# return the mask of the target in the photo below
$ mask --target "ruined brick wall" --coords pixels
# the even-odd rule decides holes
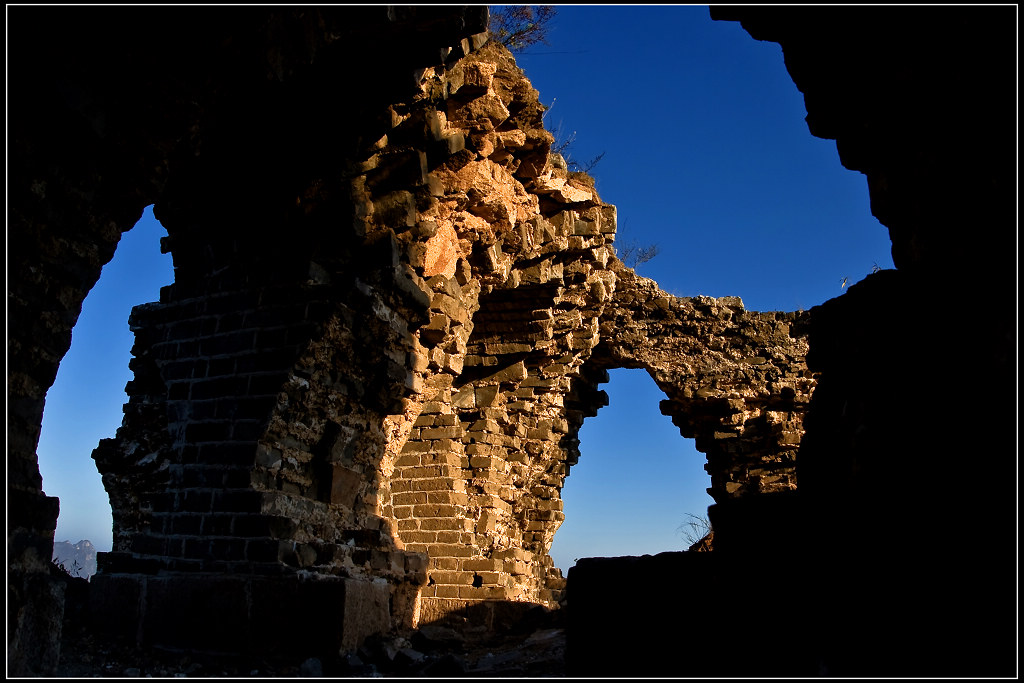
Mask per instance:
[[[645,368],[668,398],[661,403],[662,413],[671,417],[683,436],[696,439],[696,448],[707,455],[711,486],[708,491],[717,503],[745,496],[796,490],[796,455],[803,433],[803,416],[817,381],[806,365],[808,313],[804,312],[746,312],[739,297],[672,297],[651,281],[618,264],[615,270],[618,277],[615,297],[601,319],[600,340],[593,362],[595,366]]]
[[[249,648],[316,651],[352,647],[368,632],[441,620],[465,629],[498,629],[532,604],[559,605],[566,584],[547,552],[563,517],[560,489],[580,457],[578,430],[607,400],[599,388],[612,367],[646,368],[667,396],[661,408],[708,457],[719,563],[747,572],[747,559],[784,539],[756,565],[826,621],[857,641],[864,607],[834,591],[831,581],[856,583],[866,606],[904,598],[872,572],[885,561],[864,561],[798,581],[774,563],[783,547],[817,569],[817,550],[837,566],[866,540],[855,515],[865,505],[890,512],[910,530],[884,547],[914,570],[943,536],[927,523],[943,506],[938,492],[973,443],[1008,464],[1002,430],[983,431],[990,411],[977,400],[961,412],[974,437],[951,432],[933,406],[950,390],[934,371],[955,348],[990,368],[972,381],[1006,407],[1012,354],[1006,296],[974,301],[971,284],[999,292],[1006,268],[958,267],[946,238],[969,214],[964,200],[946,217],[926,184],[913,184],[912,201],[900,199],[929,145],[901,154],[897,141],[919,139],[869,108],[812,108],[813,131],[837,131],[844,161],[868,173],[877,214],[890,222],[900,271],[874,275],[839,299],[806,313],[746,312],[739,298],[672,298],[614,257],[615,211],[551,149],[537,95],[506,51],[482,42],[483,8],[379,8],[247,13],[198,34],[199,55],[128,71],[152,91],[137,122],[110,112],[128,104],[95,74],[122,61],[116,51],[62,79],[38,108],[19,112],[12,167],[12,244],[25,253],[11,279],[9,498],[18,500],[8,547],[14,549],[13,651],[25,667],[32,638],[50,643],[60,597],[38,585],[57,511],[40,488],[34,453],[43,401],[84,296],[131,218],[153,201],[175,263],[175,283],[132,314],[134,378],[121,430],[93,453],[114,508],[115,544],[95,580],[97,607],[115,617],[111,626],[149,643],[235,652]],[[982,514],[986,549],[1011,536],[1005,481],[967,499]],[[966,181],[992,224],[1007,225],[1003,158],[995,156],[985,182]],[[788,64],[809,94],[832,85],[813,62],[830,47],[784,40]],[[983,311],[998,333],[977,337],[950,321],[949,309]],[[79,47],[69,20],[66,52],[46,59],[58,73]],[[933,580],[905,604],[935,616],[927,599]],[[1006,552],[984,554],[1006,578]],[[956,608],[977,618],[962,591],[954,595]],[[44,143],[53,128],[72,152]],[[957,167],[975,158],[958,142]],[[16,93],[36,82],[27,68]],[[865,130],[887,131],[870,145]],[[972,564],[954,565],[980,580]]]
[[[241,464],[269,423],[281,387],[308,363],[319,339],[332,348],[347,306],[357,306],[361,323],[398,335],[386,312],[372,313],[377,298],[406,307],[409,298],[372,256],[364,262],[370,293],[354,287],[357,274],[336,285],[347,293],[336,300],[319,279],[330,274],[308,257],[316,251],[351,262],[352,235],[311,228],[337,225],[338,214],[321,211],[323,179],[349,163],[362,138],[388,129],[381,115],[389,104],[414,91],[416,69],[456,59],[472,47],[468,38],[486,25],[486,8],[372,8],[297,11],[249,8],[196,15],[173,8],[24,8],[12,10],[11,67],[11,131],[9,244],[12,248],[8,295],[8,503],[9,672],[46,673],[57,662],[61,603],[46,577],[58,502],[43,495],[34,453],[46,390],[51,385],[85,296],[120,237],[153,202],[170,233],[177,278],[158,306],[142,307],[133,318],[138,335],[131,393],[121,444],[103,443],[96,454],[114,500],[117,552],[108,559],[108,570],[120,566],[131,575],[215,567],[221,572],[240,561],[297,569],[309,556],[291,530],[284,547],[265,530],[275,510],[293,516],[291,491],[262,492],[252,482],[252,463]],[[362,376],[371,395],[354,413],[393,411],[405,376],[376,372],[388,364],[381,351],[364,348],[371,357]],[[371,67],[349,75],[347,88],[325,87],[359,55],[375,53]],[[112,602],[131,621],[143,579]],[[289,428],[268,432],[271,446],[287,440]],[[345,198],[335,206],[346,217],[353,203]],[[415,561],[399,573],[416,578]],[[324,401],[324,391],[296,402]],[[359,515],[374,508],[369,492]],[[148,596],[150,608],[159,605],[157,589]],[[150,588],[177,587],[153,580]],[[172,598],[165,608],[180,613]]]
[[[398,113],[396,130],[428,131],[426,145],[452,154],[442,165],[427,160],[429,197],[404,211],[406,229],[397,238],[432,292],[429,323],[418,330],[413,361],[419,390],[387,450],[396,454],[385,516],[404,548],[428,554],[427,585],[421,589],[419,619],[464,625],[474,618],[493,628],[505,603],[557,605],[564,596],[564,580],[547,553],[563,517],[561,495],[566,476],[579,459],[578,429],[607,399],[598,389],[609,367],[648,367],[670,399],[665,403],[685,436],[694,436],[709,455],[713,494],[723,499],[795,488],[794,454],[802,433],[802,416],[815,381],[804,365],[806,314],[747,313],[739,300],[674,300],[623,266],[614,256],[615,208],[601,202],[587,176],[568,172],[560,156],[550,155],[536,94],[505,50],[492,46],[475,52],[446,74],[424,74],[423,97]],[[389,146],[409,142],[405,134],[389,137],[380,158],[403,158]],[[447,93],[443,110],[434,110],[439,93]]]
[[[408,241],[411,262],[426,280],[430,294],[429,323],[418,330],[412,364],[422,374],[422,391],[407,414],[408,428],[388,447],[395,452],[389,499],[384,506],[402,545],[429,555],[428,584],[421,589],[420,621],[464,620],[467,607],[481,603],[555,604],[563,581],[546,553],[562,515],[558,494],[565,471],[562,439],[581,424],[586,407],[573,400],[579,369],[596,340],[597,318],[612,292],[614,277],[605,270],[615,229],[614,208],[601,203],[586,175],[569,173],[558,156],[548,155],[552,138],[544,129],[538,96],[505,50],[491,45],[465,59],[452,71],[424,75],[422,99],[411,107],[402,125],[427,134],[426,145],[451,155],[427,175],[430,196],[400,239]],[[495,615],[486,609],[479,618],[491,626]]]
[[[668,396],[666,411],[709,457],[715,498],[741,497],[795,487],[792,456],[813,379],[803,366],[799,315],[746,313],[738,300],[669,299],[614,258],[615,209],[598,198],[591,178],[568,170],[543,127],[539,98],[508,52],[474,35],[432,52],[414,41],[347,85],[354,101],[322,86],[361,44],[299,42],[290,64],[282,65],[247,25],[214,70],[230,79],[189,96],[202,105],[184,137],[173,143],[152,192],[174,261],[175,281],[155,303],[136,307],[129,322],[137,338],[123,426],[92,453],[112,497],[115,549],[101,557],[94,605],[113,629],[155,644],[225,650],[351,647],[373,630],[440,620],[471,630],[496,628],[534,604],[558,606],[566,583],[547,552],[564,516],[559,492],[579,457],[578,429],[607,400],[598,387],[612,366],[647,367]],[[254,18],[277,44],[292,32],[318,32],[341,14]],[[359,18],[383,20],[396,39],[422,32],[438,44],[456,34],[422,29],[423,15],[412,9]],[[291,624],[290,638],[273,639],[265,627],[273,620]],[[219,619],[210,621],[206,609],[178,610],[178,606],[215,604]],[[438,12],[440,29],[461,15]]]
[[[157,207],[176,263],[176,283],[162,293],[162,302],[134,310],[136,377],[123,429],[94,453],[115,504],[117,548],[103,560],[106,575],[185,571],[218,573],[312,571],[317,575],[390,580],[391,617],[396,624],[439,618],[481,601],[551,602],[562,583],[546,553],[561,515],[557,493],[564,475],[559,442],[591,407],[572,394],[580,364],[596,341],[597,317],[613,290],[606,245],[614,231],[614,209],[600,203],[588,178],[571,174],[548,151],[552,137],[542,129],[538,98],[506,52],[490,47],[459,62],[419,72],[418,94],[384,109],[380,135],[361,134],[365,144],[334,177],[317,178],[282,219],[300,230],[289,234],[273,233],[265,215],[278,215],[280,203],[261,200],[243,215],[266,243],[241,242],[230,231],[211,240],[199,227],[212,220],[229,220],[206,202],[195,208],[197,181],[184,176]],[[323,221],[340,217],[353,226],[353,235],[317,231]]]
[[[395,100],[359,128],[359,149],[307,184],[289,206],[295,181],[276,169],[290,161],[288,147],[270,147],[270,162],[253,160],[241,144],[248,130],[212,138],[223,151],[178,171],[156,207],[175,259],[176,279],[157,303],[136,308],[131,321],[137,337],[125,424],[94,452],[114,504],[116,549],[103,557],[99,583],[131,605],[138,577],[149,594],[190,593],[179,574],[211,575],[229,603],[244,592],[264,592],[272,602],[277,590],[262,580],[231,581],[243,574],[338,578],[350,593],[357,578],[375,587],[384,579],[387,618],[397,625],[444,617],[479,602],[555,603],[563,581],[546,553],[561,517],[558,493],[565,473],[559,440],[577,429],[590,405],[574,396],[578,368],[596,341],[597,317],[613,290],[613,275],[604,272],[614,231],[614,208],[602,205],[587,177],[568,173],[559,157],[549,157],[551,135],[543,130],[538,98],[506,52],[490,47],[459,61],[460,55],[480,45],[476,38],[436,67],[417,71],[412,97]],[[215,176],[251,203],[226,213],[208,187]],[[276,116],[301,93],[285,88],[261,97]],[[162,639],[156,616],[139,613],[145,632]],[[352,230],[334,229],[339,218]]]

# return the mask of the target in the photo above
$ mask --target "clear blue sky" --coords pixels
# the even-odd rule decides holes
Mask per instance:
[[[618,207],[620,240],[659,244],[661,254],[638,270],[674,295],[740,296],[749,310],[804,310],[842,293],[841,281],[858,282],[875,266],[893,268],[887,231],[871,216],[865,177],[841,167],[834,142],[811,137],[806,125],[803,99],[786,71],[779,44],[755,41],[736,22],[713,22],[705,6],[559,6],[547,41],[516,57],[549,109],[545,123],[567,135],[576,132],[571,155],[581,163],[605,153],[593,171],[602,199]],[[679,527],[711,504],[703,457],[657,409],[662,396],[645,372],[619,370],[604,387],[611,404],[585,423],[580,435],[582,456],[563,488],[566,518],[551,550],[557,566],[567,571],[577,557],[652,553],[686,548]],[[62,498],[56,540],[90,539],[101,551],[111,548],[111,513],[90,453],[100,439],[113,436],[120,423],[132,338],[126,323],[131,305],[157,300],[159,287],[172,281],[171,257],[159,254],[158,238],[165,233],[148,212],[138,226],[123,237],[118,252],[87,299],[68,354],[48,395],[38,453],[46,493]]]
[[[112,543],[112,521],[109,501],[91,454],[101,439],[113,437],[123,418],[122,406],[128,400],[123,388],[134,377],[128,368],[134,337],[128,327],[128,316],[133,306],[159,300],[159,288],[174,282],[170,255],[159,254],[159,238],[167,234],[148,207],[135,227],[123,235],[113,258],[104,268],[97,284],[85,299],[79,321],[73,331],[71,348],[62,361],[54,384],[47,393],[37,453],[45,494],[60,497],[60,509],[55,540],[75,542],[88,539],[101,551],[110,551]]]

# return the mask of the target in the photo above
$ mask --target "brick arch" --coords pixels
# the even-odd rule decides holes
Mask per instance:
[[[98,142],[105,186],[145,187],[139,206],[155,203],[175,265],[175,283],[131,315],[136,341],[125,424],[94,451],[115,508],[115,550],[103,556],[91,591],[104,628],[151,644],[224,651],[318,651],[354,646],[367,633],[416,622],[421,587],[453,557],[467,557],[473,594],[454,606],[424,594],[427,617],[482,602],[551,603],[564,583],[545,553],[558,520],[559,457],[580,417],[577,395],[588,387],[578,368],[596,342],[599,312],[614,288],[607,264],[615,227],[614,208],[601,203],[590,180],[549,155],[551,136],[542,129],[538,97],[502,50],[466,55],[481,46],[479,34],[431,55],[425,46],[446,39],[445,22],[480,26],[474,10],[430,10],[441,23],[411,42],[423,17],[412,9],[359,17],[406,46],[363,80],[358,106],[350,107],[311,87],[349,57],[322,45],[323,61],[306,68],[308,42],[297,50],[293,70],[259,53],[263,38],[244,22],[227,54],[210,66],[214,76],[185,93],[157,91],[152,109],[177,106],[163,121],[168,137]],[[410,446],[429,438],[422,420],[464,400],[467,387],[482,405],[504,391],[547,404],[546,412],[493,431],[494,416],[479,413],[468,426],[467,451],[488,444],[506,452],[474,455],[468,469],[496,473],[498,460],[525,466],[514,485],[523,496],[481,482],[472,518],[483,550],[459,533],[446,556],[437,535],[426,548],[402,525],[402,495],[428,494],[417,467],[405,462]],[[489,349],[506,307],[523,299],[545,313],[528,333]],[[52,643],[59,628],[26,623],[13,650],[52,667],[54,652],[35,657],[30,639]],[[433,520],[438,534],[466,515],[412,508],[419,524]],[[510,595],[487,576],[494,562],[527,581]],[[504,376],[474,374],[474,359],[498,358]],[[274,19],[282,31],[309,30],[307,14]],[[139,150],[147,172],[132,180],[122,158]],[[501,524],[517,531],[508,544],[487,535]],[[18,614],[43,604],[26,589]],[[44,610],[59,623],[59,595]],[[449,461],[458,448],[447,442],[443,456]],[[243,68],[229,84],[217,79]],[[431,64],[410,74],[410,64]]]
[[[616,293],[601,317],[601,341],[586,365],[597,371],[618,368],[643,368],[667,396],[661,403],[661,413],[671,417],[683,437],[696,439],[696,448],[707,455],[711,483],[710,494],[717,503],[744,497],[796,490],[796,456],[803,433],[803,417],[817,380],[806,364],[808,313],[746,312],[739,297],[674,297],[663,292],[656,284],[617,263],[613,267],[617,276]]]
[[[351,646],[368,632],[425,620],[464,620],[470,611],[491,626],[534,604],[558,605],[566,582],[547,553],[562,518],[560,489],[578,454],[578,428],[603,402],[597,387],[614,363],[648,363],[685,429],[711,439],[708,453],[761,453],[786,451],[765,416],[785,413],[785,381],[794,380],[785,354],[750,372],[737,350],[789,339],[777,317],[735,325],[739,302],[671,300],[614,260],[615,209],[601,201],[587,175],[570,172],[551,148],[537,95],[505,52],[481,46],[476,36],[404,85],[391,72],[408,66],[396,58],[361,84],[385,83],[350,107],[311,87],[343,59],[325,47],[325,61],[284,74],[272,63],[265,79],[246,69],[229,86],[197,91],[181,105],[200,107],[185,138],[156,144],[167,165],[152,180],[157,215],[169,233],[163,247],[174,257],[175,281],[156,302],[133,310],[135,379],[121,430],[94,452],[115,506],[115,550],[102,558],[94,589],[112,617],[109,626],[154,643],[227,650]],[[681,365],[657,365],[657,356],[688,342],[690,357],[699,354],[691,323],[719,334],[728,348],[699,377],[715,382],[713,390],[680,379]],[[631,361],[628,341],[603,328],[610,324],[624,334],[642,322],[652,341]],[[212,602],[222,618],[174,617],[180,605]],[[297,625],[289,639],[269,641],[260,626],[272,620]],[[737,459],[723,458],[713,479],[728,496]],[[752,465],[740,475],[745,491],[764,490],[762,470]],[[399,35],[417,17],[386,17]],[[320,607],[326,604],[342,616],[327,623]],[[245,34],[234,49],[252,49],[254,37]],[[231,52],[221,69],[246,63]],[[756,329],[750,344],[729,338]],[[717,448],[729,428],[736,439]],[[743,388],[761,380],[761,394]]]
[[[418,67],[456,60],[481,44],[486,8],[377,8],[314,12],[259,10],[208,14],[200,27],[185,13],[135,9],[115,18],[77,8],[42,15],[29,8],[10,15],[19,28],[10,91],[20,104],[12,114],[9,239],[12,255],[9,282],[9,582],[9,672],[46,674],[56,665],[62,605],[61,586],[47,579],[58,502],[43,495],[35,454],[43,403],[85,296],[114,252],[120,233],[134,224],[151,203],[170,234],[166,246],[175,257],[176,281],[159,303],[135,309],[136,369],[123,435],[99,445],[97,459],[116,495],[117,550],[107,558],[107,604],[119,603],[123,629],[144,634],[146,641],[174,643],[179,625],[161,626],[158,611],[177,599],[203,601],[203,595],[152,573],[193,571],[254,553],[267,560],[284,552],[299,565],[311,557],[296,537],[285,548],[264,529],[288,484],[303,488],[304,465],[254,482],[238,463],[256,458],[256,441],[273,449],[292,436],[276,426],[291,425],[323,395],[289,395],[290,411],[273,420],[282,386],[301,385],[306,365],[331,359],[339,326],[356,323],[375,339],[404,335],[386,315],[389,308],[416,327],[429,299],[395,264],[395,244],[366,233],[366,222],[338,231],[324,228],[349,219],[359,199],[338,199],[367,157],[359,154],[396,124],[387,106],[415,89]],[[371,414],[363,442],[385,443],[386,419],[413,384],[404,365],[372,345],[353,344],[359,357],[344,360],[363,369],[347,378],[352,396]],[[237,582],[214,586],[218,607],[257,620],[278,617],[288,592],[345,600],[327,581],[293,585],[251,580],[250,589],[277,591],[263,602],[268,614],[247,613]],[[358,105],[317,84],[382,39],[396,44],[350,80]],[[350,527],[372,531],[383,474],[369,477]],[[314,425],[324,449],[349,426],[343,418],[330,427]],[[365,255],[362,269],[343,268],[338,261],[351,260],[352,235]],[[125,473],[126,456],[134,448],[156,457]],[[395,596],[367,594],[388,621]],[[149,617],[137,612],[139,592],[148,590]],[[336,290],[349,286],[346,298],[325,297],[333,276]],[[306,501],[333,495],[318,485],[315,495],[300,491]],[[226,646],[249,646],[242,628]],[[388,224],[396,214],[382,211],[371,228]],[[239,539],[254,535],[273,542],[255,546]],[[367,626],[344,624],[349,640]],[[319,640],[339,635],[333,619]],[[212,538],[189,539],[196,524]],[[125,19],[147,29],[124,32]],[[303,511],[306,524],[318,522],[315,512]],[[259,325],[263,339],[246,325]],[[197,623],[200,639],[209,629]]]
[[[429,556],[427,585],[421,590],[421,620],[460,624],[474,617],[494,627],[513,606],[556,605],[564,598],[564,580],[548,554],[555,532],[564,518],[560,491],[579,456],[578,429],[608,401],[598,384],[608,381],[608,368],[646,368],[667,397],[661,408],[708,456],[713,495],[718,503],[796,489],[795,455],[803,432],[801,421],[816,380],[806,367],[806,313],[748,313],[737,298],[673,298],[611,257],[592,262],[587,277],[574,279],[558,253],[520,270],[502,286],[474,296],[459,326],[440,316],[447,297],[459,295],[453,284],[435,280],[437,317],[418,334],[440,348],[455,331],[466,339],[433,402],[425,403],[395,463],[391,508],[402,543]],[[565,227],[567,210],[554,215]],[[574,221],[573,230],[590,230]],[[451,357],[433,361],[452,365]]]
[[[155,201],[180,271],[164,301],[135,310],[139,336],[135,405],[167,418],[144,444],[161,464],[127,485],[152,499],[125,503],[124,531],[94,586],[121,630],[161,645],[323,651],[352,645],[363,635],[415,617],[417,596],[427,617],[442,617],[487,601],[486,625],[495,626],[503,605],[557,600],[560,578],[540,552],[558,524],[558,483],[575,456],[577,424],[601,401],[597,388],[605,367],[646,367],[667,394],[665,410],[706,449],[717,503],[762,500],[792,486],[791,456],[814,378],[801,364],[805,349],[804,314],[746,312],[737,299],[674,299],[608,261],[616,218],[587,181],[554,156],[530,85],[501,51],[479,50],[485,8],[372,8],[305,11],[251,9],[195,27],[182,15],[155,22],[131,44],[82,28],[82,14],[52,15],[13,35],[12,102],[29,103],[12,111],[9,326],[9,671],[39,673],[53,667],[60,620],[60,590],[44,576],[56,517],[55,501],[43,497],[33,456],[43,401],[81,303],[121,231]],[[948,311],[960,307],[997,324],[996,344],[968,330],[952,337],[996,369],[978,392],[1011,407],[1006,295],[975,302],[973,291],[1012,292],[1010,250],[993,255],[989,240],[954,240],[964,225],[1010,225],[1006,158],[960,135],[954,153],[934,143],[981,115],[1012,111],[1001,98],[977,107],[982,92],[1009,93],[1001,51],[958,73],[992,75],[951,111],[964,119],[924,116],[917,95],[947,91],[902,64],[900,54],[875,50],[876,26],[893,26],[895,43],[919,50],[912,24],[827,22],[830,30],[855,25],[853,51],[829,35],[801,47],[795,14],[785,14],[776,29],[808,95],[813,130],[840,138],[844,161],[868,172],[875,211],[891,226],[899,273],[874,276],[852,296],[818,309],[816,366],[832,373],[832,391],[819,392],[818,441],[804,452],[821,463],[809,513],[840,560],[857,520],[832,506],[833,483],[844,475],[828,458],[838,448],[882,445],[890,481],[907,483],[906,494],[865,480],[841,504],[892,503],[903,523],[944,505],[934,493],[975,436],[993,454],[1004,448],[1003,432],[990,434],[989,404],[974,402],[952,447],[929,399],[949,391],[932,370],[948,362],[937,347],[918,358],[921,342],[947,338]],[[985,520],[982,570],[956,562],[995,601],[1007,578],[988,580],[1013,535],[1006,482],[972,495]],[[853,394],[898,419],[898,399],[876,397],[893,340],[908,363],[894,369],[898,387],[919,398],[912,435],[895,419],[868,425],[845,422],[844,401]],[[817,57],[834,45],[843,56],[880,55],[870,68],[895,78],[885,94],[910,93],[888,127],[885,107],[831,107],[836,102],[882,102],[858,68],[836,70]],[[941,465],[919,485],[913,438],[923,430]],[[845,327],[875,320],[894,293],[900,297],[888,320],[847,349]],[[130,410],[123,439],[100,447],[111,473],[127,452],[139,414]],[[854,635],[862,606],[851,603],[827,621]],[[457,532],[459,555],[430,554],[443,541],[410,533]],[[836,594],[823,576],[808,589],[789,583],[799,598]],[[446,483],[449,501],[429,500],[428,480]],[[972,643],[993,650],[995,628],[980,628]],[[850,444],[849,435],[864,427],[880,429],[871,441]],[[918,590],[921,606],[945,585],[936,579]],[[923,637],[910,660],[936,649]],[[864,604],[885,608],[892,588]],[[426,519],[473,528],[424,528]],[[182,603],[205,608],[177,621]],[[962,245],[970,246],[971,268],[961,268]],[[438,595],[439,586],[457,587],[457,599]],[[252,207],[238,223],[232,206]],[[416,504],[462,508],[415,511]],[[149,93],[140,106],[126,91]]]

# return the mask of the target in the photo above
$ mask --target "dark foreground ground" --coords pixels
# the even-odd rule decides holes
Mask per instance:
[[[58,677],[434,677],[565,677],[565,610],[547,611],[540,607],[533,611],[513,630],[491,636],[468,637],[442,626],[427,625],[415,631],[372,638],[356,651],[333,657],[298,660],[269,659],[257,657],[231,658],[191,653],[138,648],[130,644],[97,638],[82,611],[69,604],[64,627]]]

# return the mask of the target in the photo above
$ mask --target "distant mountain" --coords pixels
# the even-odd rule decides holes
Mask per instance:
[[[60,541],[54,542],[54,548],[52,560],[57,564],[63,567],[73,576],[88,579],[97,572],[97,550],[89,540],[80,540],[77,544],[72,544],[68,541]]]

